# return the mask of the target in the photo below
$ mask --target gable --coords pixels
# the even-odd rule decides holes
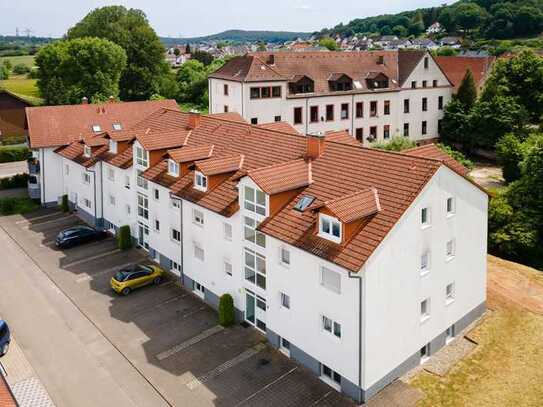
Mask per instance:
[[[402,88],[411,88],[411,81],[417,81],[417,87],[421,87],[422,80],[426,80],[428,83],[428,87],[432,87],[432,81],[437,79],[439,86],[452,86],[451,82],[431,55],[430,53],[425,53],[418,62],[402,84]],[[424,68],[425,58],[428,58],[428,68]]]

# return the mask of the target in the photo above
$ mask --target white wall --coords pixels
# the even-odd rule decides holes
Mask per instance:
[[[487,196],[480,190],[446,167],[441,167],[419,196],[366,263],[361,271],[363,278],[363,388],[368,388],[415,353],[423,346],[442,333],[451,325],[486,300]],[[420,272],[421,255],[426,250],[430,250],[430,272],[423,277]],[[430,318],[421,324],[420,302],[425,298],[430,298]],[[456,296],[453,303],[445,305],[445,288],[451,281],[455,283]],[[421,229],[421,210],[424,206],[431,209],[431,227]],[[446,242],[452,238],[456,238],[456,255],[452,260],[446,261]],[[456,200],[456,213],[448,218],[446,212],[446,200],[450,195]]]
[[[60,160],[61,176],[59,179],[62,186],[62,191],[59,195],[67,194],[70,201],[77,204],[79,210],[86,212],[90,216],[98,218],[102,217],[101,200],[101,190],[100,186],[101,178],[100,169],[102,164],[98,163],[88,169],[70,160],[57,155]],[[84,182],[84,173],[89,174],[89,183]],[[85,205],[85,199],[89,200],[91,204],[90,207]],[[95,192],[95,183],[96,185],[96,195]]]
[[[243,98],[242,91],[242,86],[241,82],[230,81],[218,79],[209,79],[209,86],[210,91],[209,98],[209,111],[212,113],[224,113],[225,109],[225,106],[228,106],[228,112],[236,112],[243,116],[243,111],[242,102]],[[228,95],[224,95],[224,85],[228,85]]]
[[[104,211],[103,215],[106,220],[118,227],[125,225],[129,225],[133,236],[137,235],[136,224],[137,210],[136,191],[135,193],[136,185],[135,174],[132,168],[124,169],[119,168],[104,162],[102,166],[103,194]],[[109,179],[109,169],[113,170],[114,177],[113,180]],[[126,176],[129,180],[129,188],[126,187]],[[111,203],[110,196],[114,196],[114,204]],[[127,206],[131,207],[129,213]]]
[[[59,197],[63,194],[62,173],[62,157],[54,152],[55,148],[43,148],[39,149],[40,171],[41,197],[41,203],[44,204],[54,202],[58,202]]]

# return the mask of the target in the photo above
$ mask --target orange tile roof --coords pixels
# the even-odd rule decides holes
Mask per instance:
[[[270,195],[299,188],[308,186],[312,181],[311,166],[311,162],[306,162],[303,158],[291,161],[277,164],[267,167],[259,168],[249,171],[247,175],[265,192]]]
[[[29,138],[31,148],[38,148],[62,146],[78,140],[83,136],[95,135],[92,125],[99,125],[102,131],[112,131],[114,123],[120,123],[123,128],[130,128],[143,118],[155,111],[162,108],[178,109],[177,104],[174,100],[162,100],[158,101],[126,102],[111,103],[30,107],[26,108]]]
[[[5,407],[18,407],[18,404],[4,376],[0,372],[0,406]]]
[[[71,160],[87,168],[92,166],[101,159],[108,153],[109,147],[106,145],[93,148],[92,151],[91,156],[89,157],[84,156],[84,146],[82,141],[77,141],[65,146],[63,146],[56,149],[55,152],[63,157]]]
[[[357,139],[352,136],[345,130],[341,130],[337,131],[329,131],[325,133],[325,141],[332,141],[347,144],[354,146],[362,147],[362,143],[360,143]]]
[[[198,161],[195,164],[198,169],[206,176],[210,176],[232,172],[240,170],[243,166],[244,158],[244,154],[234,154],[236,155],[225,156]]]
[[[104,161],[114,166],[122,169],[126,169],[131,167],[133,163],[133,154],[132,145],[120,153],[115,154],[109,153],[104,154]]]
[[[269,123],[265,123],[257,125],[259,127],[265,129],[276,130],[281,131],[287,133],[296,134],[300,134],[293,126],[286,122],[273,122]]]
[[[436,56],[435,60],[452,83],[454,87],[454,92],[456,93],[465,75],[467,70],[470,70],[473,76],[476,86],[480,90],[483,86],[485,81],[490,72],[496,57],[473,57],[451,56]]]
[[[381,210],[378,193],[375,188],[371,187],[360,191],[356,191],[348,195],[331,200],[324,203],[324,207],[331,211],[339,220],[345,223],[349,223],[371,215],[375,214]]]
[[[149,151],[174,148],[186,144],[187,139],[190,135],[191,130],[185,129],[178,129],[176,130],[171,130],[162,132],[160,131],[150,131],[136,134],[136,138],[145,150]]]
[[[403,153],[412,156],[421,157],[440,161],[448,165],[452,169],[458,173],[463,176],[467,176],[469,170],[442,150],[437,146],[432,143],[425,145],[409,149],[403,151]]]
[[[211,157],[214,149],[214,145],[203,145],[201,146],[187,146],[175,149],[169,150],[167,152],[171,159],[179,163],[183,163],[195,161],[200,160]]]

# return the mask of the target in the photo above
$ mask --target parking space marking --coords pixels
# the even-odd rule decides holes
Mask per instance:
[[[156,358],[161,361],[194,345],[211,336],[220,332],[224,330],[223,326],[217,325],[204,331],[188,340],[177,345],[171,348],[156,355]]]
[[[298,367],[296,366],[290,370],[277,378],[252,394],[234,406],[237,407],[249,401],[255,397],[262,392],[266,390],[289,375],[298,369]]]
[[[101,258],[115,254],[121,251],[120,249],[115,249],[110,251],[92,256],[79,260],[75,261],[62,265],[62,268],[72,267],[73,266],[81,264]]]
[[[23,227],[26,229],[30,229],[32,227],[37,227],[57,222],[62,221],[70,220],[76,216],[72,214],[69,215],[56,219],[54,219],[42,222],[35,224],[30,224],[30,222],[28,222],[29,224]]]
[[[29,219],[25,219],[14,222],[17,224],[21,224],[33,222],[33,221],[38,220],[45,219],[50,217],[55,216],[60,214],[60,212],[56,212],[36,217]]]
[[[201,376],[190,381],[186,385],[190,390],[194,390],[201,385],[218,376],[225,372],[227,370],[250,358],[265,349],[267,347],[263,343],[259,343],[254,346],[248,349],[235,357],[220,365],[214,369],[207,373]]]
[[[135,263],[131,262],[129,263],[121,264],[121,265],[103,270],[97,273],[83,275],[76,279],[76,283],[81,283],[87,281],[89,281],[96,277],[98,277],[129,266]]]

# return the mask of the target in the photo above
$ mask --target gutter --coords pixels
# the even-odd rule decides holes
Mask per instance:
[[[358,333],[359,337],[358,344],[358,385],[361,393],[362,391],[362,328],[363,324],[362,317],[362,277],[359,272],[357,273],[349,272],[348,277],[352,279],[358,279],[359,293],[358,299],[359,303],[358,305],[359,321],[359,326]],[[360,401],[362,398],[360,396]],[[362,396],[362,394],[359,395]]]

